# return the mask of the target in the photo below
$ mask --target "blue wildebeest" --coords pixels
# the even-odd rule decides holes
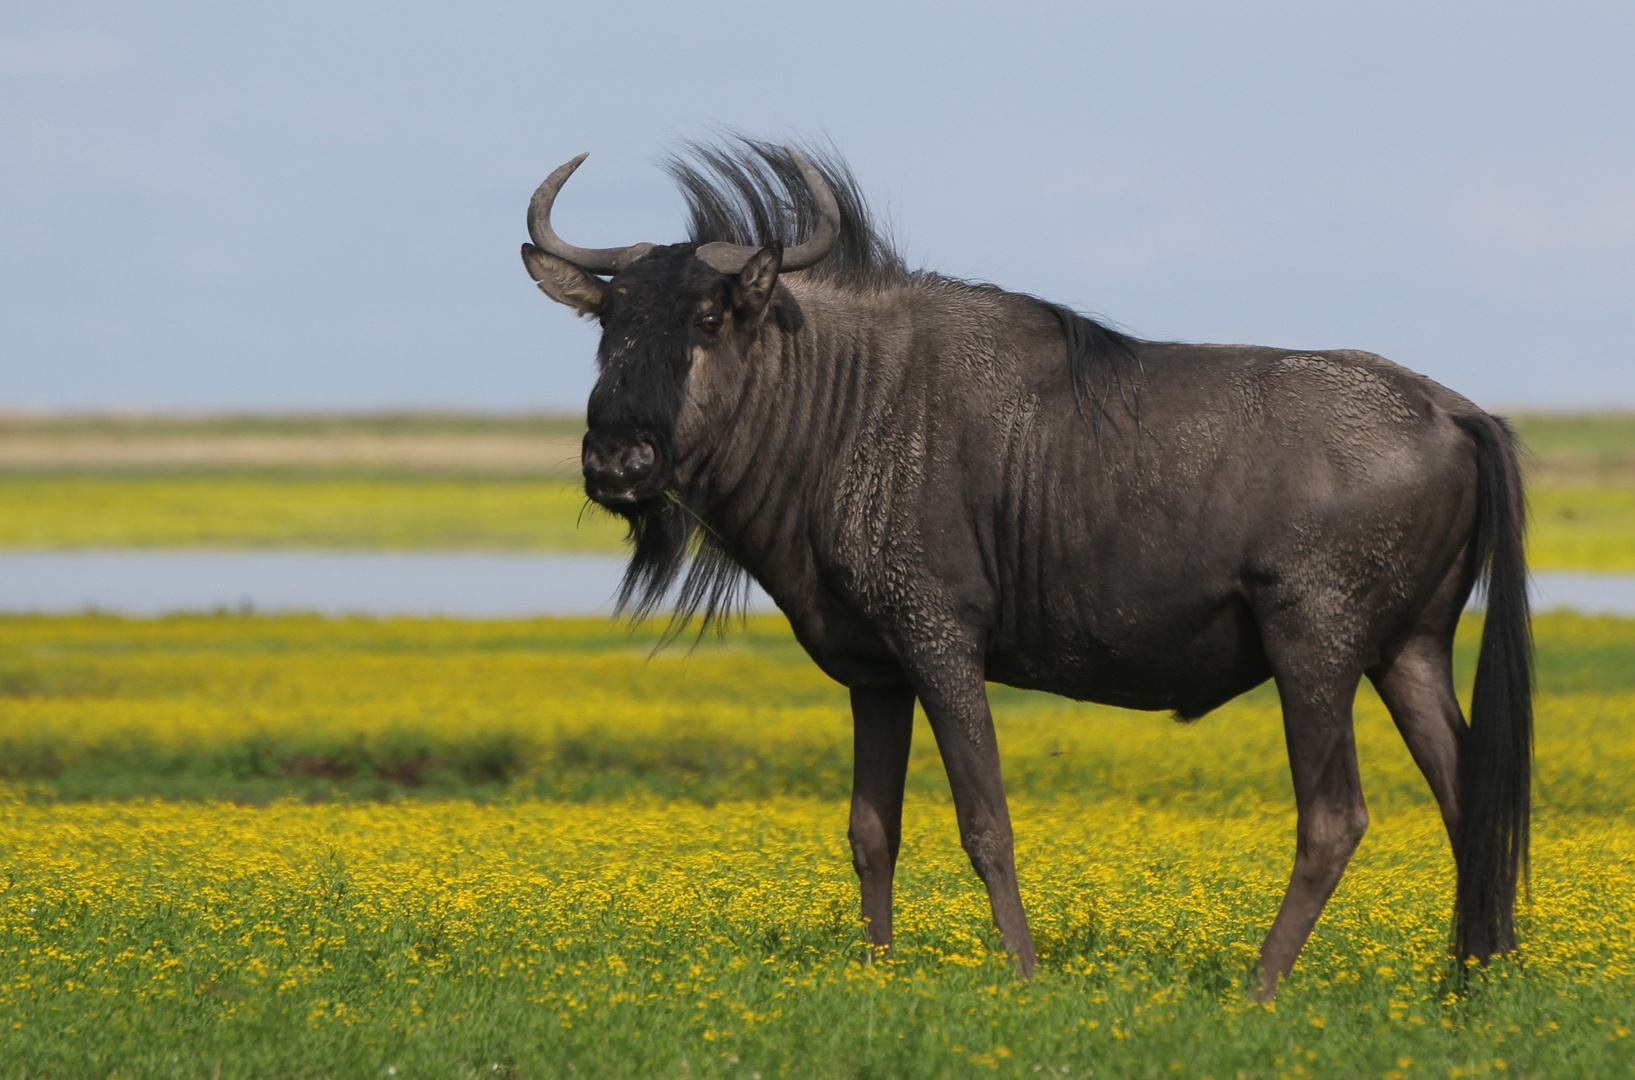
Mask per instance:
[[[1025,974],[1036,958],[1015,875],[1012,833],[984,680],[1194,719],[1271,677],[1279,692],[1299,819],[1292,879],[1260,953],[1257,993],[1269,997],[1292,966],[1368,824],[1353,739],[1352,701],[1361,676],[1372,680],[1434,793],[1456,854],[1455,950],[1481,960],[1514,946],[1513,907],[1530,831],[1531,667],[1521,484],[1508,426],[1442,386],[1370,353],[1144,342],[1036,297],[907,268],[871,222],[852,176],[836,158],[741,140],[670,161],[692,210],[688,243],[587,250],[562,241],[549,222],[555,195],[584,157],[556,169],[532,197],[523,262],[541,290],[602,326],[582,460],[588,497],[628,520],[633,548],[620,605],[644,615],[672,594],[683,620],[702,609],[706,623],[730,609],[745,571],[776,601],[816,664],[850,690],[856,740],[850,836],[871,946],[890,946],[893,879],[915,699],[924,706],[950,781],[963,846],[988,891],[998,931]],[[1477,581],[1486,583],[1487,613],[1468,726],[1454,692],[1450,655],[1457,620]]]

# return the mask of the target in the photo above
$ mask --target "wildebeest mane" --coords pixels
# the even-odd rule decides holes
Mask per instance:
[[[689,241],[700,244],[719,241],[757,247],[776,242],[790,248],[814,232],[819,218],[818,202],[783,146],[733,133],[720,145],[692,141],[662,163],[679,185],[687,202]],[[859,187],[846,164],[829,148],[803,144],[797,148],[816,166],[832,189],[839,210],[840,224],[836,244],[822,261],[803,272],[815,279],[861,287],[908,283],[912,277],[885,230],[875,222]]]
[[[1107,405],[1115,398],[1139,430],[1141,425],[1138,374],[1141,367],[1137,350],[1140,340],[1064,306],[1045,300],[1034,298],[1059,321],[1064,333],[1068,366],[1079,412],[1099,439],[1102,422],[1112,420]]]
[[[689,210],[689,240],[698,244],[719,241],[760,247],[775,241],[789,247],[808,236],[819,220],[816,200],[782,146],[733,133],[724,146],[691,141],[662,164],[681,187]],[[857,183],[844,161],[830,149],[804,144],[798,148],[816,165],[834,191],[841,219],[838,242],[828,257],[804,273],[843,285],[866,288],[905,285],[936,275],[910,271],[884,228],[875,221]],[[1030,296],[1058,320],[1064,333],[1069,371],[1080,410],[1096,432],[1109,416],[1108,405],[1114,398],[1139,425],[1139,406],[1135,395],[1139,340],[1060,304]],[[973,283],[976,288],[997,288]]]
[[[790,247],[812,233],[819,216],[816,200],[786,151],[774,143],[731,133],[723,145],[690,141],[662,164],[682,189],[689,211],[689,240],[699,244],[718,241],[760,247],[775,241]],[[805,272],[818,279],[863,288],[911,284],[918,278],[936,276],[909,270],[885,229],[875,220],[849,167],[831,149],[807,144],[798,147],[820,170],[833,190],[840,213],[839,238],[829,256]],[[1069,372],[1081,413],[1096,432],[1109,416],[1108,405],[1114,398],[1139,427],[1139,404],[1136,394],[1140,340],[1065,306],[1029,296],[1058,320],[1064,334]]]

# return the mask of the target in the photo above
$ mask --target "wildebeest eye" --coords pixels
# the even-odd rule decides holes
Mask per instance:
[[[723,324],[723,319],[719,314],[711,312],[701,315],[697,321],[697,325],[704,333],[713,335],[719,331]]]

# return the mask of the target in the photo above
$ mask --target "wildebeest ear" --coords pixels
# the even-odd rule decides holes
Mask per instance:
[[[765,310],[774,290],[782,261],[782,245],[774,242],[752,255],[734,280],[732,286],[733,306],[743,321],[757,322]]]
[[[522,258],[529,273],[540,289],[553,300],[573,308],[579,315],[594,315],[599,313],[604,303],[606,291],[605,283],[566,260],[542,250],[529,243],[524,243],[521,250]]]

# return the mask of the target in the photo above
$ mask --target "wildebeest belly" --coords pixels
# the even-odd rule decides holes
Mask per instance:
[[[1264,681],[1271,673],[1255,622],[1242,595],[1225,591],[1212,595],[1196,595],[1134,605],[1117,601],[1062,597],[992,641],[986,660],[988,679],[1009,685],[1050,692],[1076,699],[1137,709],[1172,710],[1184,718],[1198,717]]]

